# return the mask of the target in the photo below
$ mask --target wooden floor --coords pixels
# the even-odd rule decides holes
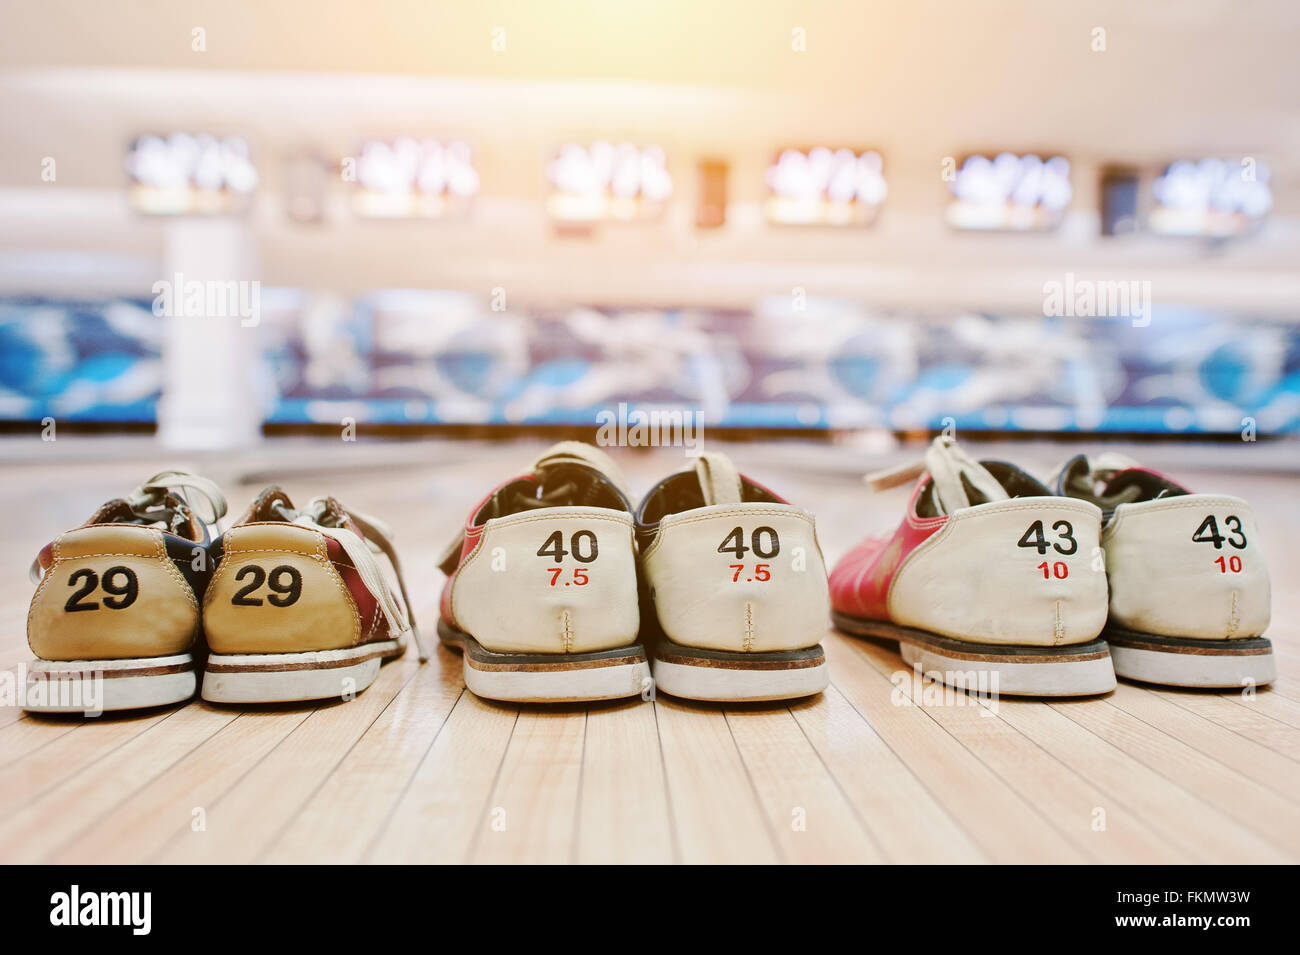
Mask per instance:
[[[0,861],[6,862],[1293,862],[1300,861],[1300,518],[1295,477],[1237,469],[1251,449],[1222,446],[1200,454],[1217,468],[1178,472],[1199,489],[1237,492],[1255,504],[1274,580],[1274,639],[1282,678],[1255,696],[1165,690],[1126,684],[1105,698],[1076,702],[998,700],[997,709],[921,694],[893,648],[827,633],[833,686],[818,698],[792,705],[722,706],[659,700],[575,706],[502,706],[478,699],[463,688],[459,656],[441,649],[422,667],[412,657],[386,665],[376,683],[353,702],[249,709],[198,704],[93,720],[38,717],[0,706]],[[394,525],[425,632],[432,636],[441,579],[434,557],[490,484],[525,469],[532,445],[409,444],[396,449],[362,443],[279,443],[250,458],[189,459],[226,485],[235,512],[272,479],[302,499],[327,492]],[[42,544],[169,460],[141,441],[108,443],[60,437],[59,448],[9,455],[0,477],[7,522],[0,566],[0,668],[15,670],[26,657],[27,563]],[[730,449],[745,471],[816,513],[828,563],[864,534],[898,521],[906,491],[872,495],[860,481],[865,455],[847,448],[744,445]],[[637,492],[683,463],[680,450],[620,454]],[[1012,449],[1018,460],[1045,470],[1066,450],[1035,444]]]

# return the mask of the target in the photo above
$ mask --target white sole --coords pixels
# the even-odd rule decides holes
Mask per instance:
[[[829,684],[829,670],[821,645],[792,651],[761,653],[741,653],[689,647],[662,639],[656,647],[652,667],[656,691],[662,691],[672,696],[710,702],[774,701],[803,698],[822,692]]]
[[[549,653],[501,653],[488,650],[470,636],[440,620],[438,626],[440,641],[463,654],[463,681],[471,691],[482,698],[519,703],[585,702],[648,695],[652,684],[649,665],[643,648],[638,644],[607,650],[571,654]]]
[[[1270,642],[1262,637],[1230,640],[1196,640],[1160,637],[1121,631],[1106,631],[1116,674],[1127,679],[1147,683],[1192,688],[1237,688],[1267,685],[1276,679],[1276,663]]]
[[[467,658],[463,664],[463,674],[466,685],[476,695],[484,698],[510,702],[580,702],[627,698],[645,693],[650,685],[650,670],[647,661],[599,668],[563,671],[487,671],[476,669]]]
[[[197,682],[192,654],[186,653],[159,657],[102,660],[57,661],[35,660],[28,664],[24,709],[30,712],[45,713],[81,713],[90,717],[101,713],[174,704],[190,699],[194,694]]]
[[[832,617],[838,629],[853,635],[897,641],[902,659],[925,675],[952,687],[975,690],[982,695],[1002,695],[1066,697],[1100,695],[1116,688],[1115,670],[1105,641],[1099,638],[1083,644],[1058,646],[1032,646],[998,645],[963,641],[883,621],[852,617],[833,612]]]
[[[352,698],[374,683],[384,658],[398,657],[405,647],[401,639],[374,642],[348,649],[274,654],[210,654],[202,683],[202,699],[217,703],[259,703],[292,702],[323,699]]]
[[[1062,697],[1098,695],[1112,691],[1116,688],[1115,672],[1109,657],[1081,661],[1018,663],[954,657],[921,645],[900,641],[900,654],[904,662],[917,669],[925,676],[932,677],[948,685],[988,695],[1006,695]]]

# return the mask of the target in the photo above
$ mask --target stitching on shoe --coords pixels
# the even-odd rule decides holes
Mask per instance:
[[[750,652],[753,646],[755,633],[754,626],[754,619],[753,606],[752,602],[746,601],[745,606],[745,632],[742,647],[743,652]]]
[[[49,582],[53,577],[53,573],[60,560],[59,553],[59,546],[63,538],[62,534],[51,543],[51,565],[46,571],[31,601],[27,618],[27,640],[29,648],[36,652],[31,643],[33,617],[41,595]]]
[[[793,505],[766,505],[742,504],[700,515],[688,516],[690,512],[681,512],[667,515],[659,521],[655,536],[651,544],[641,554],[642,560],[649,560],[659,548],[670,530],[693,523],[712,521],[719,518],[764,516],[791,517],[801,520],[812,528],[814,543],[816,543],[815,519],[812,514]]]
[[[177,583],[184,594],[190,607],[197,612],[199,608],[197,600],[190,586],[166,552],[164,539],[160,530],[155,537],[156,551],[156,557],[162,562],[173,581]]]
[[[328,576],[332,578],[343,596],[347,605],[350,609],[353,624],[351,645],[356,646],[361,642],[362,630],[362,620],[357,605],[339,573],[328,557],[328,548],[326,535],[316,532],[316,558],[322,565]],[[380,595],[374,595],[376,602],[380,599]]]
[[[54,556],[54,551],[52,551],[53,558],[50,569],[52,569],[54,562],[68,560],[74,560],[104,557],[121,557],[148,558],[156,555],[150,554],[142,554],[138,552],[102,553],[78,554],[74,556]]]

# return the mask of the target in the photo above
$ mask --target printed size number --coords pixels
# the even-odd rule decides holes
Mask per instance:
[[[75,587],[80,586],[69,598],[65,604],[65,612],[95,611],[103,607],[116,610],[126,609],[136,601],[139,591],[137,574],[126,566],[115,566],[106,570],[101,578],[95,571],[87,568],[78,569],[69,576],[68,586]],[[106,594],[102,601],[86,599],[99,588]]]
[[[780,551],[780,543],[778,535],[774,528],[767,526],[758,527],[750,535],[748,548],[746,547],[743,529],[737,525],[717,547],[717,553],[732,553],[741,561],[750,550],[758,557],[768,559],[776,557]]]
[[[1050,548],[1065,556],[1073,555],[1077,552],[1078,546],[1071,523],[1065,520],[1059,520],[1052,524],[1052,531],[1056,533],[1057,539],[1054,543],[1047,540],[1043,522],[1039,520],[1032,523],[1027,529],[1018,542],[1018,547],[1035,549],[1040,556],[1045,554]]]
[[[565,556],[571,556],[576,560],[583,563],[591,563],[598,558],[598,541],[594,532],[585,529],[576,531],[569,538],[569,550],[565,550],[563,533],[559,530],[552,532],[537,552],[537,556],[552,558],[557,563],[561,563]]]
[[[565,549],[565,541],[563,533],[558,530],[551,533],[537,551],[537,556],[551,558],[558,566],[545,568],[550,577],[549,582],[550,587],[586,586],[589,582],[587,568],[575,566],[567,576],[564,573],[563,561],[567,555],[582,564],[589,564],[597,559],[599,552],[597,537],[592,530],[582,529],[572,533],[568,541],[569,549]]]
[[[1232,555],[1226,559],[1222,556],[1216,558],[1214,562],[1219,568],[1221,573],[1241,573],[1243,568],[1242,559],[1236,555]]]
[[[236,582],[249,581],[232,597],[231,604],[237,606],[263,606],[263,599],[253,594],[265,585],[269,591],[265,601],[276,607],[287,607],[297,602],[302,593],[302,575],[296,568],[288,565],[277,566],[268,572],[259,565],[249,564],[242,567],[235,575]]]
[[[1236,515],[1229,515],[1224,519],[1229,533],[1226,537],[1220,533],[1218,524],[1214,515],[1210,515],[1204,518],[1191,537],[1194,542],[1212,543],[1216,550],[1222,549],[1225,542],[1234,549],[1244,549],[1247,545],[1247,540],[1243,532],[1241,520]]]
[[[1068,578],[1068,565],[1062,561],[1055,561],[1050,565],[1045,561],[1037,565],[1037,569],[1041,570],[1043,575],[1044,579],[1064,579]]]
[[[770,565],[765,563],[757,563],[753,568],[749,575],[745,577],[745,582],[765,582],[771,580]],[[741,582],[741,576],[745,571],[746,565],[742,563],[728,565],[733,572],[733,582]]]
[[[546,568],[550,575],[549,586],[553,587],[562,586],[585,586],[589,581],[586,568],[580,567],[573,568],[568,579],[564,579],[564,568],[560,566]]]

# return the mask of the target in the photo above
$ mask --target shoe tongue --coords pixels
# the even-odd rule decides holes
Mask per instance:
[[[283,490],[276,486],[271,486],[263,490],[252,503],[245,514],[237,523],[273,521],[284,521],[285,517],[280,508],[290,511],[295,510],[289,497]]]
[[[1090,496],[1094,490],[1090,464],[1086,455],[1078,454],[1065,461],[1049,480],[1048,485],[1057,496],[1078,497]]]
[[[533,466],[534,472],[540,475],[546,470],[557,466],[580,465],[597,471],[625,497],[630,500],[630,489],[620,468],[609,455],[594,446],[578,441],[564,441],[551,446],[536,459]]]
[[[1182,495],[1191,493],[1189,489],[1157,472],[1138,467],[1132,467],[1117,472],[1107,482],[1101,496],[1109,501],[1124,498],[1131,500],[1149,500],[1161,497]]]
[[[1092,501],[1107,510],[1122,503],[1153,499],[1157,497],[1190,493],[1188,489],[1161,474],[1142,467],[1125,455],[1107,452],[1090,459],[1085,455],[1076,455],[1063,465],[1052,482],[1057,494]]]
[[[724,454],[708,452],[699,454],[694,467],[699,483],[705,506],[720,504],[737,504],[743,500],[742,478],[732,461]]]
[[[141,523],[141,517],[125,499],[118,498],[108,501],[103,505],[88,519],[87,524],[121,523]]]
[[[1010,496],[1003,486],[988,469],[959,449],[951,440],[941,437],[935,439],[925,454],[925,467],[931,476],[930,499],[935,513],[946,514],[961,508],[996,501],[1008,500]]]
[[[204,524],[194,517],[182,501],[171,495],[166,495],[150,505],[135,505],[130,501],[120,498],[104,503],[88,520],[86,524],[124,523],[148,526],[161,525],[168,533],[190,540],[202,540],[205,534]]]

